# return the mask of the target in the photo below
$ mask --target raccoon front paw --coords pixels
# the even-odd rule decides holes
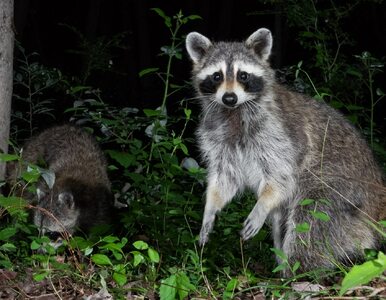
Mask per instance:
[[[199,237],[199,243],[200,247],[203,247],[209,240],[209,234],[212,229],[213,226],[209,225],[211,224],[207,224],[202,226]]]
[[[257,234],[261,228],[262,226],[264,224],[257,219],[253,219],[249,217],[248,217],[244,223],[244,227],[241,231],[240,233],[242,237],[243,240],[247,240],[251,238]]]

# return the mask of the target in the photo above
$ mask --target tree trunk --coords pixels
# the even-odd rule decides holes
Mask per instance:
[[[7,153],[8,151],[8,147],[10,127],[11,104],[13,83],[13,59],[14,39],[13,24],[14,2],[13,0],[1,0],[0,3],[0,152]],[[3,180],[5,176],[5,163],[0,162],[0,180]]]

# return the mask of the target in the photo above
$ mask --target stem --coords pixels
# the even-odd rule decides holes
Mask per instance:
[[[168,54],[168,59],[166,71],[165,76],[164,85],[165,85],[163,98],[161,108],[161,112],[163,112],[165,108],[167,99],[169,95],[169,82],[171,75],[171,70],[172,62],[176,45],[175,43],[176,41],[176,37],[179,29],[181,25],[179,19],[177,19],[176,24],[175,30],[173,32],[171,29],[171,35],[172,43],[170,49],[171,53]],[[149,161],[149,165],[148,165],[146,173],[148,174],[150,166],[150,163],[152,159],[154,149],[154,145],[155,143],[154,138],[153,138],[151,146],[151,148],[148,161]],[[155,131],[153,136],[157,134],[156,133]]]
[[[174,56],[175,42],[178,30],[179,30],[180,26],[178,19],[177,21],[175,30],[171,32],[172,38],[171,36],[172,41],[171,48],[172,53],[169,54],[168,62],[167,65],[165,81],[165,87],[164,91],[163,100],[161,107],[161,111],[163,111],[165,107],[169,92],[169,82],[171,74],[170,74],[173,57]]]
[[[312,87],[317,95],[318,95],[319,98],[321,98],[320,94],[316,88],[312,80],[308,74],[307,72],[300,68],[299,70],[301,71],[305,74],[309,81],[312,86]]]

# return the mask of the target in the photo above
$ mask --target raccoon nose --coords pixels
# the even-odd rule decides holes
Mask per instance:
[[[232,93],[225,92],[222,98],[223,103],[228,106],[234,106],[236,104],[238,99],[236,94],[232,92]]]

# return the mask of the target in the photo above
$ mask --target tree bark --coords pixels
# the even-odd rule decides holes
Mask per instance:
[[[14,0],[1,0],[0,3],[0,152],[7,153],[8,149],[10,126],[11,104],[13,85],[13,60],[14,38],[13,24],[14,4]],[[0,162],[0,180],[3,180],[5,176],[5,163]]]

